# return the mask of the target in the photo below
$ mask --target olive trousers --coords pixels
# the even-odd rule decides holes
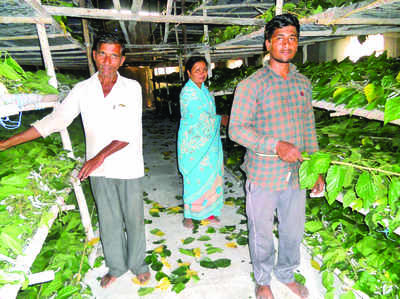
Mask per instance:
[[[129,270],[137,275],[148,271],[148,267],[144,260],[145,258],[146,245],[144,219],[144,212],[142,194],[142,182],[141,178],[135,179],[116,179],[92,176],[90,179],[92,189],[96,204],[98,215],[100,231],[100,236],[106,265],[109,269],[109,274],[117,278]]]

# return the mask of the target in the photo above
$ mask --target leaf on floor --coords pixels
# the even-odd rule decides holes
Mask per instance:
[[[181,213],[183,212],[183,208],[180,206],[175,206],[173,207],[169,207],[167,210],[167,214],[176,214]]]
[[[99,237],[95,237],[97,238],[92,238],[88,243],[88,245],[92,246],[98,243],[100,239]]]
[[[231,242],[224,244],[227,246],[225,247],[232,248],[237,248],[237,246],[236,242]]]
[[[153,217],[160,217],[159,213],[159,209],[157,208],[152,208],[149,210],[149,214]]]
[[[313,259],[311,259],[310,262],[311,266],[315,269],[319,271],[321,270],[321,267],[319,263]]]
[[[146,288],[141,287],[140,289],[139,287],[138,294],[139,296],[143,296],[147,295],[151,293],[156,289],[152,287],[144,287]]]
[[[223,249],[222,248],[214,247],[208,247],[206,250],[207,254],[212,255],[210,254],[218,253],[222,253],[223,251]]]
[[[159,229],[157,228],[153,229],[150,231],[151,234],[161,237],[165,235],[166,234]]]
[[[216,231],[216,229],[215,228],[210,226],[210,227],[207,228],[206,233],[215,233]]]
[[[194,248],[193,251],[195,255],[196,258],[197,256],[197,258],[201,256],[201,252],[200,248]]]
[[[146,285],[148,284],[150,280],[149,279],[143,282],[141,282],[136,276],[131,279],[134,284],[141,285]]]
[[[200,225],[205,226],[209,225],[210,223],[210,221],[208,220],[201,220],[200,223]]]
[[[164,277],[160,280],[160,284],[155,288],[158,288],[164,291],[169,289],[168,288],[171,286],[171,282],[170,282],[168,277]]]
[[[161,257],[161,263],[166,267],[170,269],[171,267],[171,266],[168,261],[167,261],[165,257]]]
[[[192,237],[187,237],[189,238],[183,239],[181,240],[184,245],[186,245],[191,243],[196,239]]]
[[[201,241],[207,241],[211,240],[211,237],[207,236],[208,235],[204,235],[200,237],[196,240]]]

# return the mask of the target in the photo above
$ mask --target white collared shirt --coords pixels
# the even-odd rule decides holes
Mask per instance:
[[[117,81],[108,95],[104,97],[101,84],[96,73],[92,77],[77,84],[59,106],[48,116],[32,124],[43,137],[59,131],[67,127],[79,113],[81,113],[86,139],[86,160],[91,159],[114,140],[129,142],[127,146],[107,157],[102,165],[91,174],[91,176],[103,176],[109,178],[128,179],[142,177],[144,173],[144,168],[142,148],[142,93],[140,84],[134,80],[126,78],[118,74]]]

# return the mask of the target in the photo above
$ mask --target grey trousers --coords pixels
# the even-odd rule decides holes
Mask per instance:
[[[101,243],[102,243],[106,265],[109,269],[109,274],[113,276],[118,277],[130,270],[135,274],[140,274],[148,271],[148,266],[144,261],[146,248],[143,201],[141,197],[142,193],[141,179],[113,179],[101,177],[90,177],[91,185],[97,208],[99,222]]]
[[[300,244],[303,237],[305,217],[305,190],[301,190],[289,187],[287,190],[277,191],[270,191],[247,181],[246,184],[246,212],[248,217],[249,239],[249,245],[255,280],[258,285],[270,285],[272,270],[278,280],[284,283],[288,283],[294,281],[294,269],[298,267],[300,263]],[[275,252],[273,234],[273,224],[275,211],[276,209],[279,222],[278,230],[279,234],[278,257],[275,264]]]

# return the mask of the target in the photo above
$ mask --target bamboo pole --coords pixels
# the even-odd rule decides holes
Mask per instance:
[[[169,28],[169,23],[166,23],[165,25],[165,29],[163,43],[166,44],[168,40]],[[172,7],[173,0],[169,0],[167,1],[166,14],[167,16],[171,15]]]
[[[5,36],[0,37],[0,40],[7,40],[5,41],[12,40],[21,40],[30,39],[37,40],[38,38],[38,36],[36,35],[25,35],[23,36],[13,36],[3,37]],[[62,33],[57,33],[59,34],[47,34],[48,39],[53,38],[63,37],[66,35]]]
[[[307,56],[308,52],[307,54],[308,46],[306,45],[304,45],[302,49],[303,50],[302,55],[303,53],[303,64],[307,62],[308,57]]]
[[[85,45],[87,58],[88,60],[88,64],[90,75],[93,75],[95,72],[95,67],[92,59],[91,46],[89,34],[88,22],[86,19],[82,19],[82,24],[84,41]],[[79,5],[82,7],[86,6],[85,5],[85,0],[79,0]]]
[[[372,110],[367,110],[360,108],[347,109],[344,104],[338,105],[334,103],[332,103],[324,101],[319,101],[313,100],[313,102],[312,103],[314,107],[323,109],[333,111],[341,112],[341,115],[353,115],[363,117],[368,119],[375,120],[384,121],[384,112],[381,111],[376,109]],[[391,124],[400,125],[400,118],[399,120],[395,120],[390,122]]]
[[[125,23],[123,21],[119,21],[120,26],[126,41],[126,43],[130,44],[130,40],[129,35],[126,28]],[[120,1],[118,0],[113,0],[113,4],[115,9],[118,11],[122,10],[121,9]],[[79,1],[83,1],[85,0],[81,0]],[[83,7],[82,4],[81,6]]]
[[[183,44],[183,54],[185,55],[187,54],[187,50],[186,46],[187,44],[187,40],[186,25],[182,25]],[[181,15],[184,16],[185,12],[185,0],[181,0]]]
[[[25,47],[0,47],[0,50],[3,51],[40,51],[41,49],[41,47],[37,46],[29,46]],[[50,50],[55,51],[61,50],[76,49],[81,47],[74,44],[67,44],[65,45],[59,45],[49,46]],[[42,25],[44,24],[40,24],[38,25]]]
[[[40,44],[40,48],[41,48],[46,71],[50,78],[49,80],[49,84],[56,88],[57,88],[57,81],[55,72],[48,41],[46,34],[46,30],[44,25],[42,24],[36,24]]]
[[[0,16],[0,23],[9,24],[23,24],[23,23],[27,24],[31,23],[36,24],[51,24],[53,21],[51,17],[12,17]]]
[[[40,43],[42,50],[44,60],[47,73],[50,77],[49,83],[57,89],[57,81],[53,63],[51,58],[50,47],[49,47],[45,28],[43,24],[37,24],[37,29]],[[88,240],[94,239],[93,229],[91,223],[90,216],[85,198],[80,184],[73,180],[73,185],[78,204],[80,209],[80,213],[82,221]],[[68,155],[72,158],[74,158],[71,141],[67,129],[60,130],[60,132],[63,145],[64,149],[69,151]]]
[[[269,3],[240,3],[221,5],[213,5],[207,6],[206,4],[210,1],[207,1],[202,3],[202,5],[198,7],[193,10],[193,13],[201,9],[206,9],[207,11],[214,10],[232,8],[258,8],[269,8],[273,5]]]
[[[73,7],[75,8],[67,7],[43,6],[49,14],[54,15],[87,18],[133,21],[142,22],[165,23],[169,23],[196,24],[201,23],[225,25],[247,25],[262,26],[264,25],[264,21],[260,19],[246,18],[211,17],[193,16],[184,16],[180,15],[172,16],[147,16],[141,15],[127,11],[119,12],[103,9],[94,9]]]
[[[275,15],[281,15],[283,11],[283,0],[276,0],[276,8]]]
[[[316,19],[314,23],[316,24],[325,25],[400,25],[400,19],[396,18],[385,19],[381,18],[357,18],[351,17],[353,18],[345,18],[333,19],[329,18],[325,19]]]
[[[63,204],[63,201],[59,202],[50,208],[48,212],[51,217],[47,223],[38,228],[34,235],[30,241],[28,246],[24,249],[23,254],[19,255],[16,259],[15,264],[12,270],[17,271],[21,271],[27,275],[34,261],[42,248],[48,234],[49,230],[57,216],[59,212],[59,204]],[[0,288],[1,298],[6,299],[16,298],[18,292],[21,287],[22,283],[23,282],[15,284],[7,284]]]
[[[212,77],[211,58],[209,46],[209,39],[208,30],[208,26],[206,23],[203,27],[204,31],[204,41],[206,45],[205,58],[207,61],[209,65],[208,70],[208,78],[210,78]],[[204,7],[203,10],[203,16],[207,16],[207,11]],[[203,5],[205,2],[205,0],[203,0]]]

